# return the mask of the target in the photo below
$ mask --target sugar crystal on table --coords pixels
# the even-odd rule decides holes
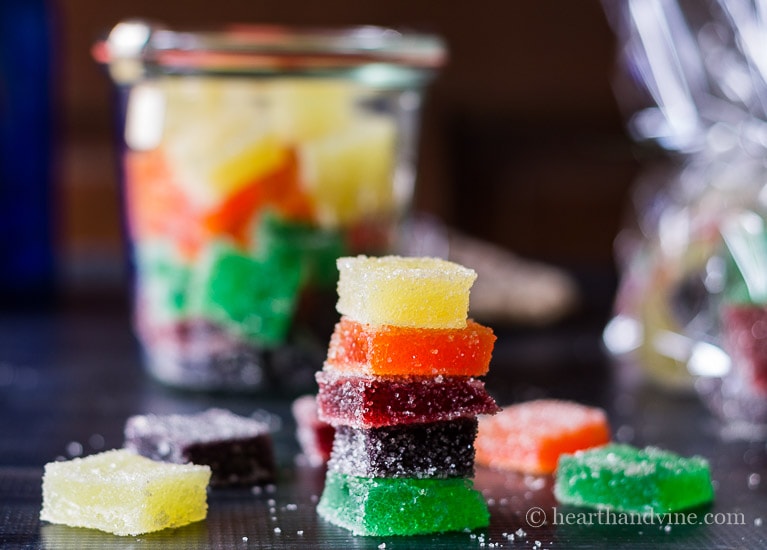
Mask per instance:
[[[376,257],[357,256],[338,258],[339,277],[337,310],[342,314],[356,321],[373,325],[389,325],[424,328],[462,328],[466,326],[470,288],[477,276],[473,270],[448,261],[435,258],[408,258],[392,256]]]
[[[318,402],[319,418],[335,426],[344,425],[362,428],[453,420],[457,418],[472,417],[481,414],[493,414],[499,410],[493,398],[488,394],[483,382],[474,378],[460,377],[397,377],[353,376],[319,371],[316,375],[319,386]]]
[[[176,463],[208,464],[212,470],[211,486],[218,486],[263,484],[274,481],[276,476],[276,467],[269,424],[262,421],[237,415],[222,409],[210,409],[197,414],[139,415],[129,418],[125,427],[125,447],[153,459]]]
[[[605,444],[611,440],[606,413],[601,409],[567,401],[548,399],[541,399],[504,407],[501,412],[491,417],[481,417],[475,446],[477,463],[495,468],[513,470],[534,474],[546,474],[554,472],[560,455]]]
[[[136,535],[184,525],[204,519],[207,514],[207,487],[211,474],[210,467],[190,464],[181,465],[154,461],[136,454],[130,450],[120,449],[62,462],[53,462],[46,465],[43,480],[43,501],[40,520],[77,527],[97,529],[118,535]]]
[[[429,375],[468,376],[481,376],[487,373],[495,339],[492,329],[468,319],[466,328],[448,329],[430,329],[385,325],[380,327],[357,322],[344,316],[337,325],[331,338],[325,369],[334,371],[385,376]]]
[[[317,509],[320,516],[331,522],[350,530],[356,535],[384,536],[391,535],[413,535],[471,529],[487,526],[489,521],[489,512],[481,494],[473,488],[471,480],[463,478],[437,479],[391,478],[374,478],[350,476],[334,472],[328,472],[323,493]]]
[[[665,450],[653,447],[641,449],[621,444],[610,444],[604,446],[561,456],[557,467],[554,494],[561,503],[627,512],[648,513],[662,513],[679,511],[708,503],[714,498],[709,465],[704,458],[697,456],[686,458]]]
[[[329,470],[350,475],[376,478],[383,477],[439,478],[456,477],[471,477],[474,473],[474,450],[473,443],[477,429],[477,420],[473,418],[462,418],[457,420],[422,424],[410,424],[367,429],[360,429],[347,426],[338,426],[336,433],[331,458],[328,464]]]

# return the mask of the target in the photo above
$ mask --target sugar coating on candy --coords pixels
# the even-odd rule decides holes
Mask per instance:
[[[468,530],[485,527],[490,523],[487,506],[481,494],[473,488],[471,480],[463,478],[439,479],[392,478],[371,478],[350,476],[330,471],[327,475],[324,490],[317,509],[320,516],[332,523],[350,530],[356,535],[378,536],[399,535],[411,535]]]
[[[499,409],[492,397],[487,392],[483,382],[469,377],[399,377],[353,376],[323,371],[315,373],[319,387],[318,398],[318,413],[320,419],[335,426],[344,425],[360,428],[366,428],[406,424],[436,422],[496,413]]]
[[[129,418],[125,427],[125,447],[151,459],[183,464],[188,462],[209,465],[212,470],[211,486],[250,485],[275,481],[276,467],[270,430],[268,423],[236,415],[225,409],[210,409],[201,413],[185,415],[178,414],[166,415],[139,415]]]
[[[320,466],[329,460],[331,454],[335,432],[335,428],[326,422],[321,421],[318,417],[316,395],[304,395],[293,401],[291,408],[292,414],[296,422],[296,436],[303,455],[310,466]]]
[[[328,465],[329,470],[354,476],[373,477],[395,477],[432,478],[471,477],[474,473],[474,450],[473,443],[477,429],[477,420],[473,418],[463,418],[458,420],[421,424],[412,424],[365,429],[341,426],[337,428],[332,455]]]
[[[611,440],[606,414],[602,409],[586,406],[573,402],[548,399],[542,399],[504,407],[496,416],[480,418],[478,434],[475,443],[477,463],[495,468],[512,470],[534,474],[546,474],[554,472],[560,455],[605,444]]]
[[[704,458],[697,456],[686,458],[671,452],[652,447],[642,449],[620,444],[609,445],[561,456],[557,467],[554,494],[561,503],[640,513],[661,513],[678,511],[707,503],[714,499],[709,464]]]
[[[192,274],[188,297],[189,312],[224,324],[233,331],[264,345],[278,344],[284,339],[293,317],[301,275],[298,270],[286,270],[277,262],[271,262],[255,259],[223,241],[206,248],[203,256]]]
[[[136,454],[130,450],[120,449],[63,462],[53,462],[46,465],[43,480],[43,501],[40,520],[72,526],[97,529],[119,535],[136,535],[184,525],[204,519],[207,514],[207,487],[211,472],[209,466],[172,464],[154,461]]]
[[[346,247],[341,231],[320,229],[308,222],[301,222],[282,218],[269,211],[262,214],[257,228],[258,256],[264,260],[280,265],[287,274],[293,271],[299,271],[302,284],[312,283],[323,288],[332,288],[337,284],[338,274],[336,259],[346,253]]]
[[[358,322],[344,316],[336,326],[330,342],[325,369],[352,373],[388,376],[413,375],[481,376],[487,373],[496,337],[491,329],[468,319],[466,328],[450,329],[429,329],[386,325],[378,327]]]
[[[733,359],[734,374],[743,378],[746,382],[747,386],[762,396],[767,395],[767,338],[764,337],[767,330],[767,309],[764,305],[738,304],[727,304],[722,307],[722,322],[726,349]]]
[[[452,262],[436,258],[413,258],[393,256],[376,257],[359,256],[339,258],[337,263],[339,271],[337,312],[356,321],[373,325],[389,325],[426,328],[464,328],[466,324],[470,289],[477,276],[475,271]]]

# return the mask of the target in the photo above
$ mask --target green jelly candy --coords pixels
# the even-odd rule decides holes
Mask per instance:
[[[558,463],[554,493],[561,503],[640,513],[660,513],[673,512],[705,504],[714,499],[709,464],[704,458],[696,456],[687,458],[653,447],[638,449],[629,445],[610,444],[605,446],[560,456]]]
[[[337,258],[346,255],[346,248],[341,234],[337,231],[320,229],[310,224],[282,219],[272,212],[268,212],[261,217],[256,241],[258,245],[258,256],[266,262],[278,264],[284,270],[292,269],[300,271],[302,281],[322,287],[335,287],[338,279]]]
[[[464,478],[437,479],[431,478],[371,478],[351,476],[335,472],[328,472],[323,493],[317,509],[320,516],[332,523],[350,530],[356,535],[379,536],[428,534],[486,527],[489,523],[489,512],[481,493],[473,489],[471,480]]]
[[[193,274],[193,290],[190,294],[190,311],[226,325],[234,331],[263,345],[279,344],[283,341],[290,327],[295,307],[299,282],[299,274],[292,271],[285,272],[274,265],[262,262],[240,252],[232,245],[225,243],[216,243],[207,250]]]
[[[137,249],[135,258],[140,292],[143,302],[143,306],[149,308],[154,319],[167,320],[175,320],[185,315],[187,307],[187,297],[191,271],[188,265],[175,255],[170,247],[155,243],[141,244]]]

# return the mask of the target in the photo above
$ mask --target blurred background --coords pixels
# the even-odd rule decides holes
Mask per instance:
[[[637,167],[613,93],[614,39],[598,0],[518,2],[483,0],[467,5],[404,0],[365,3],[340,0],[313,2],[227,0],[215,6],[204,0],[124,1],[69,0],[50,4],[54,35],[56,154],[55,209],[61,284],[68,292],[110,290],[124,283],[110,81],[90,55],[91,45],[121,19],[136,16],[158,20],[176,28],[194,28],[236,21],[310,25],[347,25],[370,24],[427,30],[442,35],[449,46],[449,61],[430,90],[424,112],[416,207],[459,229],[523,255],[586,273],[611,274],[612,244],[622,218],[628,188]]]

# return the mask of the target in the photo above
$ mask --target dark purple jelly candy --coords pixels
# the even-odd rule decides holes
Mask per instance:
[[[477,431],[477,418],[462,418],[451,421],[422,424],[413,424],[364,429],[342,426],[337,427],[330,461],[327,467],[332,471],[353,476],[370,477],[404,477],[427,478],[472,477],[474,473],[474,449],[473,444]]]
[[[276,479],[276,468],[270,428],[266,422],[236,415],[224,409],[210,409],[202,413],[186,415],[140,415],[129,418],[125,427],[125,447],[131,449],[148,458],[175,463],[191,463],[210,466],[212,471],[211,486],[243,486],[270,483]]]

